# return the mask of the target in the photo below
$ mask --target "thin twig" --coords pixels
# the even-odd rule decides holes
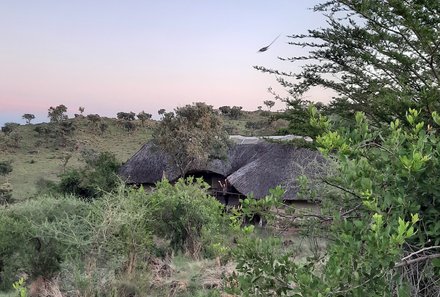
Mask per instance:
[[[440,246],[429,246],[431,247],[426,247],[419,250],[408,255],[401,259],[401,261],[404,261],[412,257],[413,256],[425,251],[435,249],[440,249]]]
[[[360,208],[363,204],[361,204],[363,203],[359,204],[353,208],[342,213],[341,216],[343,217],[355,211]]]
[[[410,260],[405,260],[401,262],[397,263],[396,264],[394,267],[397,268],[404,266],[406,266],[423,261],[431,259],[440,258],[440,253],[438,254],[434,254],[428,255]]]
[[[345,192],[354,196],[362,200],[363,200],[363,198],[355,193],[349,190],[344,188],[341,186],[334,184],[333,184],[330,182],[324,179],[323,178],[323,182],[328,185],[332,186],[341,190],[344,192]]]

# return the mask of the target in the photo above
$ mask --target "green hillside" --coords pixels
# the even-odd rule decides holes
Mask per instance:
[[[19,200],[31,198],[37,193],[39,184],[44,186],[45,181],[56,181],[64,170],[84,165],[81,152],[93,150],[99,152],[107,151],[115,154],[119,162],[124,162],[134,154],[150,137],[154,126],[156,122],[152,120],[148,121],[142,126],[141,122],[137,120],[133,121],[134,129],[128,131],[123,122],[114,118],[101,118],[99,124],[95,123],[84,117],[66,120],[73,127],[71,132],[56,136],[54,131],[56,124],[33,124],[16,126],[11,133],[0,133],[0,161],[12,161],[13,171],[5,177],[0,177],[0,183],[9,182],[13,187],[13,198]],[[273,135],[277,129],[286,125],[282,120],[274,121],[270,119],[271,114],[258,112],[245,112],[237,119],[232,119],[225,115],[224,119],[225,127],[230,134],[253,135]],[[105,128],[103,132],[99,127],[102,123]]]

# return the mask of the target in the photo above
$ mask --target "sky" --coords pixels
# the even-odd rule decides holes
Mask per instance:
[[[300,69],[293,63],[280,61],[277,56],[286,57],[304,54],[304,50],[287,44],[289,34],[306,33],[307,29],[325,26],[325,17],[310,10],[318,0],[185,0],[170,0],[166,1],[134,0],[119,1],[105,0],[26,0],[0,0],[0,126],[7,122],[26,122],[20,118],[25,113],[36,114],[35,122],[47,121],[47,111],[50,106],[66,105],[70,116],[77,112],[80,106],[85,107],[85,114],[97,114],[114,117],[118,111],[147,112],[157,116],[157,110],[163,108],[169,111],[178,106],[201,101],[217,107],[224,105],[238,105],[247,110],[256,110],[266,100],[274,100],[267,90],[270,86],[282,95],[288,94],[277,84],[275,76],[255,71],[254,65],[295,72]],[[308,94],[309,100],[328,101],[329,94],[319,89]],[[279,38],[265,53],[257,53],[258,49],[267,45],[280,34]],[[284,103],[278,102],[275,109],[284,108]]]

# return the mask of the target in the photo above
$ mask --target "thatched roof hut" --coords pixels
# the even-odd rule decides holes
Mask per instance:
[[[296,180],[299,175],[313,176],[319,172],[324,160],[318,152],[303,148],[298,148],[289,144],[268,142],[261,139],[243,141],[243,137],[231,140],[236,143],[230,147],[226,160],[213,159],[206,164],[194,166],[189,171],[189,175],[197,175],[197,173],[212,174],[224,177],[229,185],[240,194],[247,195],[252,193],[256,199],[262,198],[268,194],[270,189],[280,185],[286,190],[284,200],[295,200],[298,189]],[[171,181],[180,178],[180,172],[163,152],[153,149],[152,144],[147,143],[121,167],[119,174],[129,184],[153,184],[162,179],[164,175]]]

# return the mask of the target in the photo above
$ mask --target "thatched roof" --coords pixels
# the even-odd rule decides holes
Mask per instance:
[[[262,140],[251,143],[240,144],[236,142],[229,150],[227,160],[213,160],[206,164],[191,168],[188,172],[211,172],[225,176],[233,187],[239,192],[245,195],[252,193],[257,200],[268,194],[269,189],[280,185],[286,190],[285,199],[290,200],[295,199],[298,188],[296,181],[297,176],[304,174],[310,176],[316,174],[323,163],[323,158],[318,152],[303,148],[297,148],[289,144],[277,143],[270,143]],[[164,175],[172,181],[180,177],[178,170],[164,153],[154,149],[151,144],[147,143],[121,167],[119,174],[127,183],[138,184],[153,184],[162,179]]]

